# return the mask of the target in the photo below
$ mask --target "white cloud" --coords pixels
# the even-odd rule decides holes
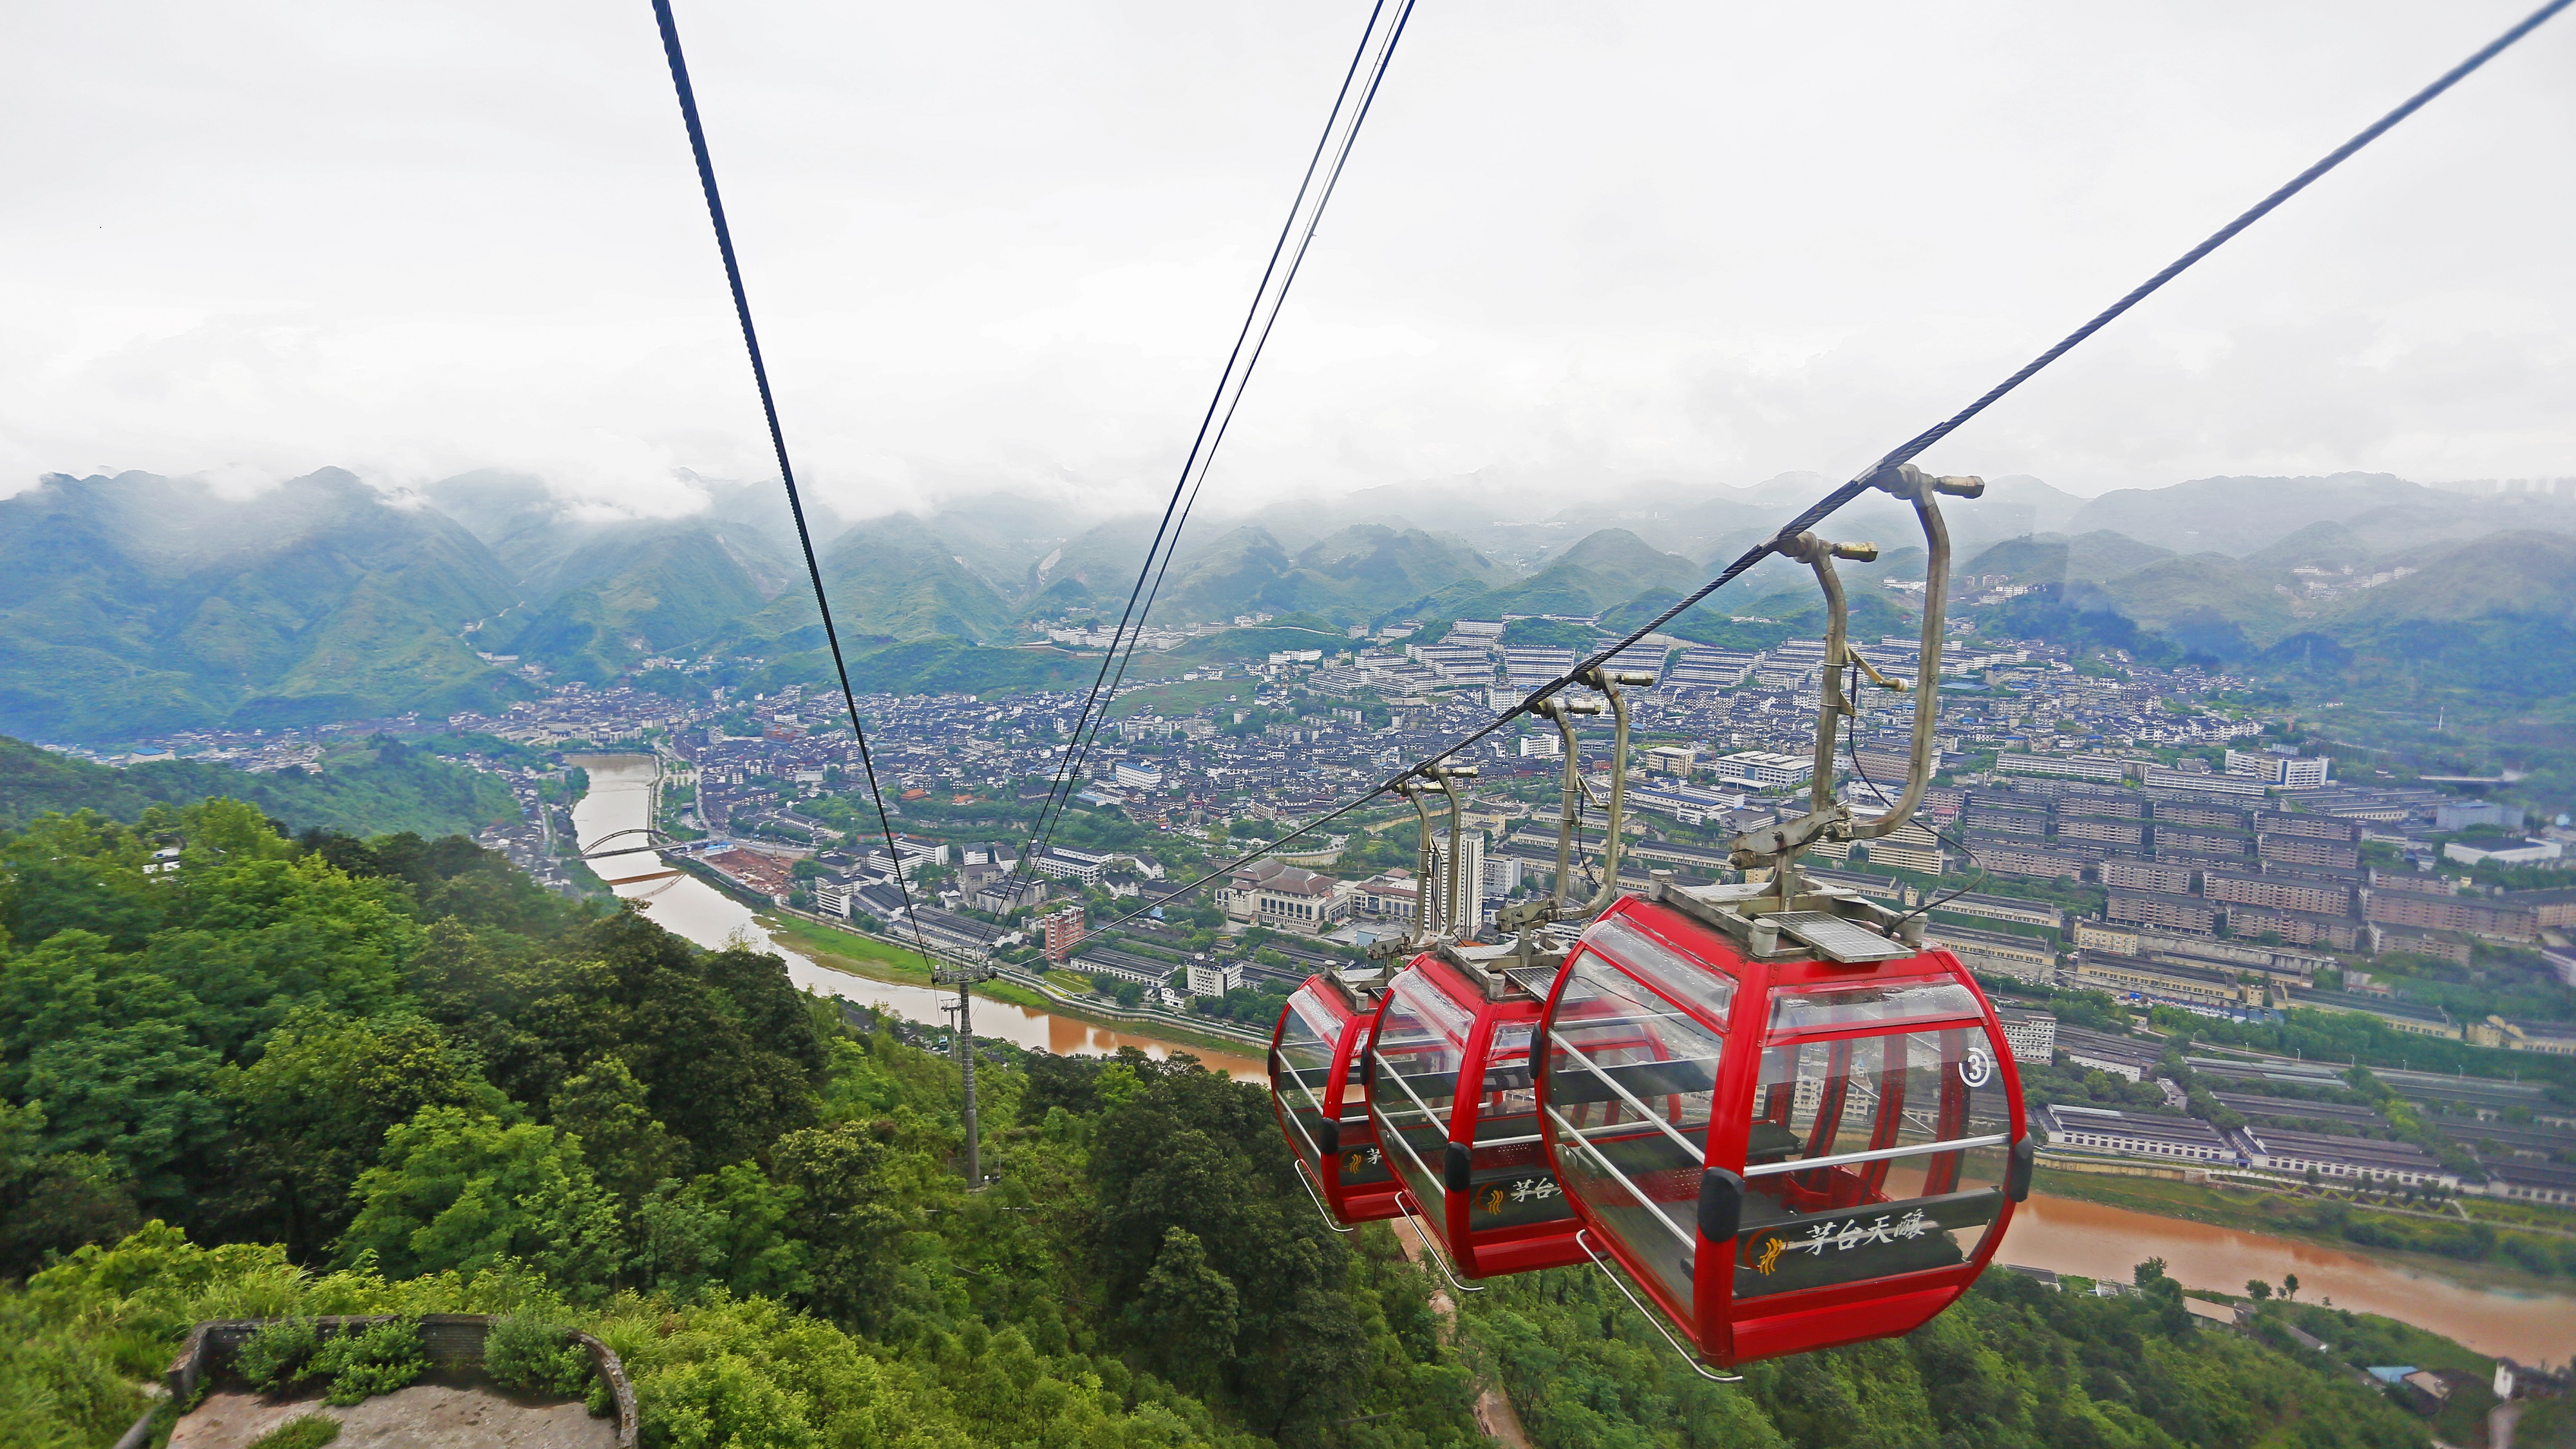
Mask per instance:
[[[1490,469],[1747,483],[1787,469],[1852,470],[1957,405],[2509,22],[2523,2],[2183,5],[2136,12],[2025,4],[1565,8],[1499,0],[1422,6],[1210,488],[1219,507]],[[393,486],[486,466],[538,473],[584,508],[664,513],[694,500],[675,470],[754,478],[774,471],[648,13],[635,3],[201,6],[143,0],[16,16],[0,128],[12,196],[0,219],[0,492],[52,470],[220,471],[228,489],[336,463]],[[1153,497],[1176,468],[1364,13],[1354,6],[861,7],[686,3],[680,16],[800,473],[839,508],[863,514],[996,487],[1117,502]],[[2382,469],[2425,478],[2576,473],[2576,281],[2558,264],[2576,196],[2534,165],[2576,140],[2576,23],[2559,21],[1944,446],[1929,462],[2091,491],[2218,473]]]

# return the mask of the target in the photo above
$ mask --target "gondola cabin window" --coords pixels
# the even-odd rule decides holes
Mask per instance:
[[[1638,1250],[1679,1318],[1688,1325],[1696,1237],[1695,1212],[1734,982],[1727,976],[1690,966],[1651,938],[1613,918],[1587,932],[1584,951],[1568,964],[1550,1038],[1550,1129],[1556,1134],[1567,1185],[1612,1233]]]
[[[1458,1074],[1474,1016],[1426,977],[1426,968],[1418,966],[1399,975],[1393,983],[1376,1036],[1372,1102],[1387,1155],[1418,1204],[1431,1205],[1443,1201],[1443,1168]]]
[[[1341,1024],[1317,997],[1317,988],[1310,983],[1291,996],[1281,1023],[1275,1057],[1274,1093],[1292,1150],[1311,1170],[1319,1171],[1338,1149],[1336,1114],[1327,1105]]]
[[[1735,1297],[1741,1298],[1961,1265],[1969,1259],[2001,1208],[2010,1121],[1995,1054],[1974,995],[1952,980],[1775,991],[1743,1166],[1747,1189],[1736,1247]]]
[[[1276,1029],[1270,1061],[1272,1097],[1283,1135],[1327,1214],[1342,1225],[1394,1217],[1396,1184],[1368,1112],[1363,1075],[1367,1039],[1376,1017],[1370,982],[1354,982],[1330,973],[1309,978],[1288,1000]]]
[[[1542,1001],[1488,966],[1425,953],[1394,978],[1380,1014],[1370,1061],[1370,1100],[1380,1142],[1406,1190],[1405,1210],[1420,1213],[1422,1226],[1445,1244],[1458,1272],[1469,1279],[1581,1262],[1574,1218],[1546,1153],[1530,1054]]]

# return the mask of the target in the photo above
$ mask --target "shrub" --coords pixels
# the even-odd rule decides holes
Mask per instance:
[[[290,1318],[270,1322],[254,1332],[235,1353],[234,1369],[255,1388],[274,1393],[290,1392],[307,1378],[307,1367],[320,1345],[319,1325],[310,1318]]]
[[[484,1369],[495,1382],[510,1389],[568,1397],[585,1397],[595,1368],[587,1350],[564,1326],[532,1317],[511,1315],[499,1318],[492,1325],[484,1345]]]
[[[343,1333],[327,1340],[312,1357],[307,1376],[331,1378],[325,1402],[341,1406],[354,1405],[371,1396],[394,1392],[413,1383],[425,1366],[425,1351],[416,1318],[393,1318],[353,1333]]]
[[[342,1427],[339,1421],[326,1415],[306,1414],[287,1421],[252,1442],[247,1449],[317,1449],[336,1440]]]

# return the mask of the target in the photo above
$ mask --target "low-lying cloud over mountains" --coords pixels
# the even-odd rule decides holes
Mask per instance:
[[[212,724],[251,725],[492,706],[533,688],[501,655],[563,677],[605,683],[660,652],[805,655],[822,642],[782,502],[774,488],[693,481],[706,506],[681,518],[620,517],[559,503],[533,478],[483,471],[394,495],[328,468],[248,497],[190,478],[57,476],[0,503],[0,731],[44,739],[119,739]],[[1959,576],[2031,589],[2000,617],[2028,630],[2144,631],[2214,660],[2422,669],[2436,660],[2512,691],[2539,677],[2516,667],[2576,633],[2576,498],[2440,491],[2384,474],[2217,479],[2077,499],[2033,478],[1997,479],[1985,499],[1951,507]],[[1534,614],[1636,620],[1698,583],[1830,484],[1794,473],[1745,489],[1656,485],[1552,490],[1569,505],[1503,517],[1477,479],[1432,481],[1193,524],[1155,602],[1154,621],[1175,626],[1265,612],[1325,631],[1392,620]],[[1045,681],[1064,671],[1040,652],[1006,662],[989,651],[1033,638],[1028,621],[1122,606],[1152,534],[1152,517],[1084,518],[1061,506],[993,493],[922,515],[821,521],[823,568],[844,640],[869,657],[883,687],[935,688],[945,670],[973,689]],[[1827,528],[1887,549],[1857,580],[1920,576],[1922,557],[1907,511],[1875,497],[1856,503]],[[1728,613],[1793,612],[1806,602],[1803,575],[1774,560],[1675,631],[1713,637]]]

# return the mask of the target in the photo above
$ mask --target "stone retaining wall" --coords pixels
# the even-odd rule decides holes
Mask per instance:
[[[172,1402],[184,1406],[231,1365],[235,1353],[254,1333],[275,1319],[207,1320],[196,1324],[162,1378]],[[497,1315],[471,1314],[421,1314],[421,1336],[434,1372],[470,1380],[484,1379],[484,1342]],[[574,1333],[611,1393],[618,1449],[633,1449],[639,1428],[633,1388],[617,1355],[598,1339],[586,1334]],[[314,1320],[329,1335],[352,1332],[393,1319],[396,1315],[320,1316]],[[151,1415],[147,1413],[119,1440],[116,1449],[141,1449],[151,1438]]]

